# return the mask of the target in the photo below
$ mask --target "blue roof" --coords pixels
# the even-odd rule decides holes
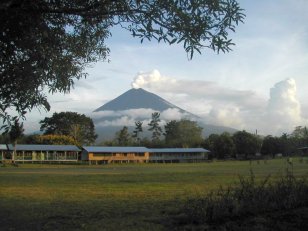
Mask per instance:
[[[41,145],[23,144],[17,144],[16,146],[16,150],[19,151],[81,151],[77,146],[73,145]],[[10,150],[12,150],[15,148],[11,145],[9,146]]]
[[[118,147],[112,146],[114,147],[92,146],[85,146],[82,148],[88,152],[97,153],[143,153],[147,152],[154,153],[199,153],[210,152],[209,150],[201,148],[157,148],[151,149],[144,147]],[[81,151],[77,146],[73,145],[39,145],[23,144],[19,144],[15,147],[17,151]],[[7,145],[3,144],[0,144],[0,150],[7,150]],[[13,150],[14,148],[12,144],[8,144],[9,150]]]
[[[111,147],[93,146],[85,146],[82,148],[88,152],[97,153],[141,153],[150,152],[150,150],[144,147]]]
[[[201,148],[160,148],[156,149],[150,149],[150,152],[155,153],[197,153],[210,152],[209,150]]]

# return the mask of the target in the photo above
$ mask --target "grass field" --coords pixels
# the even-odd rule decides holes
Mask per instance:
[[[291,169],[284,158],[265,162],[233,161],[205,163],[170,164],[145,164],[99,165],[95,166],[22,164],[17,167],[0,167],[0,230],[169,230],[172,225],[171,217],[179,211],[187,199],[195,197],[213,190],[236,183],[239,175],[244,176],[249,175],[250,169],[252,169],[257,179],[261,180],[270,174],[273,180],[285,174],[287,168]],[[293,163],[293,172],[296,177],[308,178],[308,164],[295,159]]]

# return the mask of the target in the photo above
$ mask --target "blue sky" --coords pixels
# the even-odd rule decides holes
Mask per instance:
[[[25,126],[27,133],[39,129],[38,121],[47,116],[51,116],[53,112],[68,111],[75,111],[89,115],[94,110],[110,100],[129,90],[132,86],[141,87],[160,96],[182,108],[195,114],[202,116],[207,123],[228,126],[253,132],[256,128],[262,134],[271,134],[278,135],[284,132],[291,132],[296,125],[307,125],[308,115],[308,90],[308,0],[260,0],[256,1],[240,0],[240,6],[245,9],[246,18],[244,24],[239,25],[235,33],[230,32],[230,36],[236,44],[232,52],[217,54],[210,50],[203,50],[201,55],[196,54],[192,60],[188,60],[187,56],[181,44],[171,46],[153,41],[141,44],[139,40],[131,37],[129,33],[119,28],[112,29],[112,36],[105,43],[111,48],[110,62],[101,62],[94,64],[87,70],[89,74],[87,79],[76,82],[75,89],[68,95],[56,94],[48,97],[52,107],[49,113],[34,111],[28,116]]]

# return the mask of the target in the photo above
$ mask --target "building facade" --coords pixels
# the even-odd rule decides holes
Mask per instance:
[[[148,162],[149,158],[149,149],[148,149],[144,147],[109,147],[89,146],[85,146],[82,151],[81,160],[85,161],[89,161],[90,165],[92,163],[100,164],[107,163],[141,163]]]
[[[142,147],[105,147],[91,146],[83,147],[82,156],[82,161],[89,161],[89,163],[103,164],[104,163],[148,163],[146,162],[155,163],[169,163],[192,162],[197,162],[206,161],[208,158],[208,150],[201,148],[171,148],[153,149]]]
[[[150,154],[149,162],[159,163],[160,162],[166,163],[167,162],[175,163],[186,162],[200,162],[208,160],[208,150],[201,148],[162,148],[158,149],[151,149]]]
[[[71,161],[75,162],[79,160],[81,149],[74,145],[38,145],[22,144],[20,145],[16,145],[16,148],[12,145],[7,145],[7,152],[10,152],[10,159],[16,162],[57,162],[61,161],[65,162],[67,161]],[[3,158],[6,159],[8,158]]]
[[[18,144],[15,148],[12,144],[8,145],[0,144],[0,154],[1,161],[6,160],[11,160],[18,163],[35,162],[76,162],[81,160],[90,164],[126,163],[170,163],[193,162],[200,162],[208,160],[208,150],[201,148],[159,148],[154,149],[143,147],[114,147],[92,146],[85,146],[81,149],[74,145],[34,145],[26,144],[28,145]]]
[[[11,154],[9,150],[8,145],[4,144],[0,144],[0,161],[7,159],[10,159],[11,158]]]

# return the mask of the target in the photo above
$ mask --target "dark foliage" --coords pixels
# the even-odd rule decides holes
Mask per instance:
[[[266,220],[269,214],[301,208],[308,208],[308,202],[307,196],[308,190],[308,185],[306,181],[302,179],[297,179],[288,171],[286,176],[277,181],[271,182],[269,177],[259,183],[257,183],[252,172],[249,178],[240,177],[240,184],[234,187],[230,187],[226,189],[221,188],[218,192],[213,192],[208,195],[196,199],[192,199],[187,202],[184,207],[184,212],[188,223],[205,226],[212,230],[211,227],[220,230],[225,230],[231,222],[235,227],[240,228],[241,225],[236,223],[237,220],[241,224],[250,220],[258,217]],[[272,224],[268,224],[265,226],[270,226]],[[257,225],[263,225],[261,223]]]
[[[230,51],[233,44],[229,36],[229,32],[234,31],[239,22],[243,21],[245,15],[236,0],[199,0],[195,1],[177,0],[161,0],[157,1],[143,0],[120,0],[116,1],[108,0],[64,0],[60,1],[38,0],[2,0],[0,4],[0,87],[0,117],[5,123],[13,119],[7,109],[12,108],[18,112],[23,118],[27,112],[35,107],[49,110],[50,106],[46,97],[46,92],[69,92],[73,85],[75,80],[86,76],[85,69],[90,63],[107,59],[109,51],[105,41],[111,35],[110,31],[111,27],[118,26],[131,32],[132,36],[139,38],[142,43],[143,39],[161,41],[170,44],[181,43],[191,59],[195,51],[201,53],[202,48],[209,48],[217,52],[222,51]]]
[[[160,141],[160,137],[162,133],[162,130],[159,124],[160,122],[160,114],[159,112],[155,112],[153,113],[152,114],[152,119],[149,124],[148,123],[149,128],[148,130],[152,132],[152,141],[153,143],[158,142]]]
[[[81,114],[74,112],[62,112],[58,113],[54,113],[51,117],[46,117],[44,120],[40,121],[41,126],[40,128],[42,132],[43,130],[45,135],[53,134],[54,135],[64,135],[73,137],[80,145],[89,145],[94,143],[97,137],[95,133],[95,128],[92,119],[88,117],[83,114]]]
[[[180,148],[197,147],[202,143],[202,128],[198,126],[197,122],[188,120],[184,120],[176,121],[175,120],[168,122],[165,126],[165,134],[164,132],[166,145],[168,147],[178,147]]]

